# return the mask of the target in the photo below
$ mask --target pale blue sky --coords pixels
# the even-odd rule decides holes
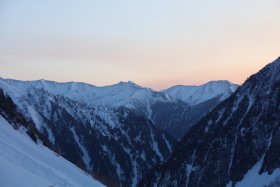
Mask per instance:
[[[240,84],[250,75],[275,58],[280,55],[280,19],[280,0],[213,0],[209,1],[201,0],[101,0],[0,0],[0,76],[21,79],[47,79],[59,81],[81,81],[99,85],[112,84],[121,81],[131,80],[139,84],[159,89],[175,84],[201,84],[209,80],[226,79]]]

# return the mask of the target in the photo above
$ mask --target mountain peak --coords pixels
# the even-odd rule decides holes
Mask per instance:
[[[174,98],[181,100],[191,105],[195,105],[203,102],[207,100],[212,99],[216,97],[221,96],[221,100],[225,99],[234,92],[238,87],[238,85],[237,85],[225,80],[221,80],[217,81],[211,81],[207,83],[197,86],[192,86],[182,85],[174,86],[168,89],[162,91],[167,93],[170,95]]]
[[[142,87],[132,81],[126,81],[128,82],[123,81],[119,81],[121,82],[117,83],[117,85],[131,86],[132,87],[140,88]]]
[[[137,84],[132,81],[120,81],[119,84]]]
[[[229,82],[231,81],[225,80],[213,80],[215,81],[210,81],[202,85],[231,85],[234,83]]]
[[[252,81],[255,80],[258,82],[265,80],[265,79],[270,82],[274,82],[276,80],[280,78],[280,76],[278,75],[280,72],[280,57],[277,58],[277,59],[270,63],[265,66],[265,67],[255,74],[251,75],[245,82],[244,85],[246,85]]]
[[[274,67],[280,65],[280,57],[276,58],[275,60],[268,64],[262,69],[260,71],[267,69],[268,67],[272,67],[273,66]]]
[[[279,56],[276,60],[271,63],[272,64],[275,66],[276,64],[276,66],[280,66],[280,58]]]

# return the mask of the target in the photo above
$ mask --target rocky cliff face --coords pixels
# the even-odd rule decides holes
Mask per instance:
[[[234,186],[243,179],[245,174],[258,163],[262,165],[258,171],[260,175],[267,171],[270,175],[275,169],[280,168],[279,154],[280,156],[280,109],[279,105],[280,101],[280,57],[276,61],[268,65],[258,73],[252,76],[229,98],[220,104],[197,124],[191,128],[177,145],[171,157],[164,163],[158,166],[145,178],[141,182],[139,186],[221,186],[231,185]]]

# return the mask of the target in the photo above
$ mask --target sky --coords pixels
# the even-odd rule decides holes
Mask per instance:
[[[27,80],[44,79],[62,82],[73,81],[85,82],[99,86],[112,84],[122,81],[133,81],[140,85],[159,90],[175,85],[197,85],[205,83],[211,80],[228,80],[234,83],[241,84],[251,75],[280,56],[280,0],[153,0],[23,0],[0,0],[0,77]]]

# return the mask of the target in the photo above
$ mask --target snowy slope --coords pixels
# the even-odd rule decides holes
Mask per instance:
[[[280,168],[274,170],[272,174],[268,174],[268,172],[267,172],[260,174],[259,173],[260,170],[263,163],[263,159],[261,160],[255,164],[255,166],[246,173],[242,181],[240,181],[236,183],[236,187],[251,187],[249,186],[258,187],[266,187],[264,186],[275,187],[280,186]],[[227,187],[231,187],[232,186],[232,182],[231,182],[227,184]]]
[[[0,187],[31,187],[35,186],[46,187],[85,187],[101,187],[103,185],[95,180],[77,167],[42,145],[37,145],[25,134],[23,129],[19,131],[14,130],[10,124],[0,115],[0,167]]]
[[[166,93],[167,93],[174,98],[179,99],[185,102],[190,105],[196,105],[219,96],[220,98],[220,102],[224,100],[234,92],[238,87],[238,85],[230,83],[229,81],[212,81],[205,84],[198,86],[185,86],[181,85],[175,86],[165,90],[162,91]]]

